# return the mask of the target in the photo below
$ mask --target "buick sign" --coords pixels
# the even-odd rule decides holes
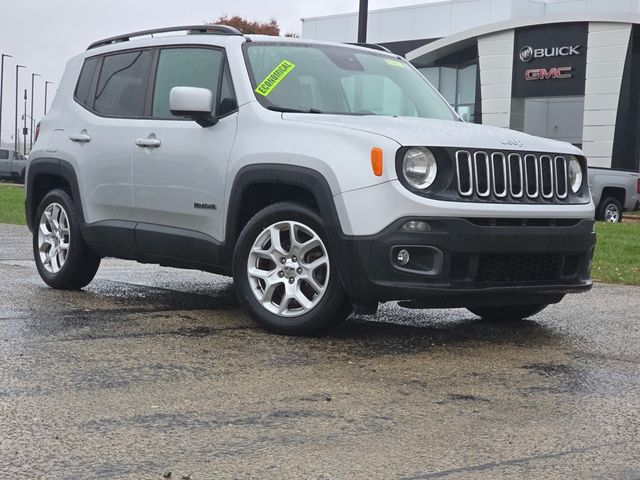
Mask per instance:
[[[521,49],[521,50],[519,54],[519,57],[521,61],[527,63],[532,61],[534,57],[534,52],[532,47],[530,46],[526,46]]]
[[[528,63],[535,59],[557,57],[563,57],[577,55],[581,55],[581,45],[575,45],[573,46],[552,47],[546,48],[534,48],[530,46],[526,46],[521,49],[519,55],[520,60],[525,63]]]

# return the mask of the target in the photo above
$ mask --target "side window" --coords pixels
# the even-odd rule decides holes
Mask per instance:
[[[96,89],[94,109],[100,114],[123,117],[140,117],[144,115],[145,97],[152,60],[152,52],[147,50],[136,52],[128,52],[104,57]]]
[[[161,50],[158,62],[153,99],[153,118],[177,118],[170,113],[169,98],[171,89],[178,86],[196,87],[210,89],[216,97],[224,59],[223,51],[205,48],[169,48]]]
[[[7,150],[0,150],[0,160],[4,160],[9,159],[9,151]]]
[[[76,86],[75,93],[76,100],[81,104],[85,106],[89,106],[89,95],[94,75],[100,59],[97,57],[86,59],[83,66]]]

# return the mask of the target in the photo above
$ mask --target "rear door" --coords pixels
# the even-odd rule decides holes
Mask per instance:
[[[213,258],[198,258],[198,245],[215,244],[221,240],[224,214],[223,207],[227,165],[237,128],[237,117],[235,97],[223,49],[204,46],[164,47],[158,53],[151,114],[151,118],[140,122],[135,129],[137,146],[134,147],[133,174],[135,215],[140,223],[136,229],[136,237],[139,247],[146,252],[210,262]],[[169,108],[169,95],[172,88],[177,86],[190,86],[210,89],[214,94],[216,106],[213,114],[221,118],[214,126],[203,128],[193,121],[173,116]],[[149,146],[149,140],[153,140],[154,146]],[[203,257],[209,255],[204,248]]]
[[[87,59],[77,85],[75,95],[77,116],[68,137],[71,151],[81,166],[78,170],[79,180],[87,222],[123,221],[136,222],[133,214],[132,159],[134,144],[134,131],[144,117],[147,104],[148,85],[154,54],[152,49],[122,51]],[[129,240],[123,247],[132,245],[133,231],[132,225]]]

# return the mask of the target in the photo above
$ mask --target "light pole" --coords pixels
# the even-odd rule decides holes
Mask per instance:
[[[45,81],[44,103],[44,115],[46,115],[47,111],[47,99],[48,85],[55,83],[50,81]]]
[[[366,43],[367,31],[368,9],[368,0],[360,0],[359,5],[359,11],[358,32],[358,36],[357,43]]]
[[[5,57],[12,58],[12,56],[7,54],[0,54],[0,112],[0,147],[1,149],[2,133],[2,116],[3,94],[4,69],[4,61]]]
[[[34,144],[33,143],[34,118],[33,116],[34,114],[33,110],[34,108],[34,80],[36,76],[42,76],[36,73],[31,73],[31,97],[30,120],[30,152]]]
[[[19,68],[27,68],[22,65],[16,65],[16,71],[15,92],[15,120],[14,143],[14,150],[18,152],[18,94],[19,86],[18,82],[19,78]]]
[[[26,124],[27,120],[27,89],[24,89],[24,113],[23,120],[24,118],[23,127],[23,140],[24,138],[23,149],[22,154],[26,156],[27,155],[26,151],[27,135],[27,128]]]

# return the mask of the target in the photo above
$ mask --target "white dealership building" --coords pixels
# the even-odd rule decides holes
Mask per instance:
[[[640,0],[449,0],[369,12],[367,42],[380,44],[411,61],[434,85],[465,120],[524,131],[533,134],[570,142],[580,146],[588,157],[591,166],[638,171],[640,158]],[[302,38],[342,42],[356,42],[358,14],[348,14],[302,19]]]

